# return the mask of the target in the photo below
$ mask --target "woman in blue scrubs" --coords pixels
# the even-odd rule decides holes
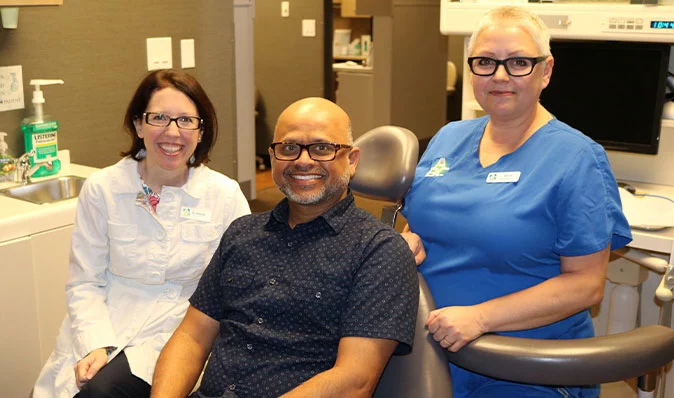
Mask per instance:
[[[416,256],[439,309],[432,312],[427,321],[428,328],[440,345],[450,351],[457,351],[467,343],[485,333],[545,339],[574,339],[594,336],[588,308],[602,299],[610,250],[625,246],[631,239],[630,229],[622,211],[616,182],[603,148],[580,132],[558,120],[539,103],[539,96],[551,79],[554,62],[549,46],[550,37],[544,24],[537,16],[522,8],[505,6],[490,11],[478,25],[469,42],[468,61],[475,98],[488,115],[480,118],[449,123],[435,135],[421,159],[403,212],[408,222],[404,234]],[[597,397],[598,386],[533,386],[492,379],[451,365],[454,397]]]

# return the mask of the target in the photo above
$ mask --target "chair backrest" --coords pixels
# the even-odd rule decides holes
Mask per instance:
[[[418,139],[410,130],[394,126],[381,126],[368,131],[357,139],[354,145],[360,148],[361,154],[355,177],[351,181],[350,186],[355,193],[372,199],[400,203],[411,186],[418,158]],[[375,398],[405,398],[409,397],[422,398],[451,397],[451,381],[448,364],[442,347],[435,343],[426,330],[425,322],[435,305],[429,289],[421,274],[418,274],[420,290],[419,304],[412,352],[402,355],[394,355],[387,364],[374,395]]]
[[[455,64],[451,61],[447,61],[447,68],[446,77],[447,81],[446,86],[447,93],[452,93],[456,90],[457,74],[456,68]]]
[[[399,202],[403,199],[412,183],[418,159],[418,150],[419,146],[417,137],[411,131],[401,127],[391,126],[380,126],[368,131],[356,139],[354,143],[361,151],[359,163],[354,177],[350,183],[350,187],[359,194],[372,199]]]

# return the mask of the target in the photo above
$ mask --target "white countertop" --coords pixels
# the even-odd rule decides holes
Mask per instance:
[[[72,224],[74,221],[77,198],[69,199],[49,204],[37,204],[0,195],[0,243]],[[68,150],[61,150],[58,155],[62,163],[62,167],[58,174],[50,176],[32,179],[35,182],[70,175],[88,177],[96,168],[70,163]],[[0,189],[21,185],[13,182],[4,182],[0,184]]]
[[[332,68],[333,66],[333,71],[338,72],[349,72],[356,73],[354,72],[367,73],[373,73],[373,67],[369,66],[364,66],[359,64],[353,63],[343,62],[345,63],[333,63]]]
[[[674,250],[673,246],[674,238],[674,226],[657,231],[647,231],[632,229],[633,241],[628,245],[634,248],[665,253],[672,253]],[[645,193],[665,196],[674,199],[674,186],[668,186],[629,181],[624,181],[636,188],[637,193]]]

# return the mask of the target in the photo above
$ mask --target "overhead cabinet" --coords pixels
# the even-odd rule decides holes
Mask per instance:
[[[341,16],[345,18],[368,18],[371,16],[369,15],[357,14],[356,8],[358,4],[359,0],[341,0]]]

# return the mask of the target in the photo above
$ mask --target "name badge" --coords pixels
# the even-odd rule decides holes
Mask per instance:
[[[507,183],[518,182],[521,175],[521,171],[513,171],[511,172],[493,172],[488,174],[486,181],[488,183]]]
[[[185,206],[182,206],[180,214],[181,218],[202,221],[211,221],[211,211],[205,211]]]

